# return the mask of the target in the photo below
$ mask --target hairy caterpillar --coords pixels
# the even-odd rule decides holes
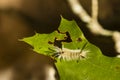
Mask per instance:
[[[71,50],[71,49],[66,48],[62,48],[56,47],[56,51],[54,55],[52,56],[55,57],[56,57],[61,60],[68,60],[66,61],[75,60],[79,60],[83,58],[86,58],[86,56],[89,51],[87,50],[82,50],[85,48],[86,44],[82,47],[82,49]]]

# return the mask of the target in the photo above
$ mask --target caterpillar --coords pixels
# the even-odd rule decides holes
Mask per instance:
[[[81,48],[83,49],[70,50],[72,49],[64,48],[65,47],[62,48],[56,47],[56,51],[54,55],[52,56],[56,58],[56,57],[61,60],[68,60],[66,61],[75,60],[79,60],[83,58],[86,58],[86,56],[89,51],[88,50],[84,50],[84,49],[86,45],[86,44]]]

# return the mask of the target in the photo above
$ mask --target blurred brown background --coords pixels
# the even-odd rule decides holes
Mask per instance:
[[[60,21],[60,15],[67,19],[72,20],[72,19],[76,20],[79,26],[82,30],[88,40],[92,43],[99,47],[102,51],[104,55],[111,56],[115,56],[118,54],[117,53],[114,49],[114,43],[111,37],[97,36],[91,33],[90,32],[86,27],[86,23],[82,22],[72,11],[69,5],[66,0],[0,0],[0,70],[1,70],[0,74],[2,74],[1,72],[10,68],[11,73],[10,73],[13,78],[10,79],[9,76],[7,80],[47,80],[49,79],[45,79],[48,75],[46,71],[47,69],[51,67],[55,68],[53,62],[51,59],[45,56],[40,55],[32,51],[32,47],[23,42],[18,41],[18,39],[34,35],[36,33],[34,32],[45,33],[49,33],[57,29],[59,25]],[[112,30],[116,30],[120,31],[119,25],[120,23],[120,1],[118,0],[99,0],[99,21],[102,26],[107,29]],[[91,0],[80,0],[82,5],[87,12],[91,15]],[[0,80],[3,80],[1,76]],[[56,72],[57,74],[57,72],[56,68]]]

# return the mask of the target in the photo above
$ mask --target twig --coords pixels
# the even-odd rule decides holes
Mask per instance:
[[[92,0],[92,18],[93,20],[97,20],[98,14],[98,0]]]
[[[80,0],[68,0],[68,2],[70,6],[74,13],[75,14],[83,21],[87,23],[88,25],[87,26],[90,30],[91,32],[97,35],[111,36],[113,32],[114,31],[110,31],[102,28],[102,27],[97,20],[98,12],[98,1],[97,0],[93,0],[92,3],[92,17],[90,16],[89,15],[82,6],[79,1]]]
[[[83,8],[79,2],[77,1],[79,0],[68,0],[68,2],[71,8],[76,15],[80,18],[81,18],[81,20],[87,23],[91,21],[91,18]]]

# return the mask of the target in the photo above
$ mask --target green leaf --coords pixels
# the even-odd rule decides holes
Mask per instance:
[[[57,62],[55,63],[57,68],[60,75],[60,79],[63,80],[119,80],[120,78],[120,59],[115,57],[109,57],[105,56],[101,53],[100,49],[88,42],[86,38],[84,36],[82,32],[77,25],[75,21],[69,21],[63,18],[62,19],[59,28],[55,31],[49,34],[41,34],[35,33],[37,34],[33,36],[28,38],[24,38],[23,40],[34,47],[34,50],[41,54],[46,55],[51,57],[51,55],[60,56],[61,54],[62,58],[58,58],[57,56]],[[65,53],[62,53],[63,52]]]
[[[65,37],[65,34],[60,34],[56,31],[53,32],[49,34],[40,34],[36,33],[34,36],[27,38],[21,39],[24,41],[33,46],[35,51],[37,51],[37,52],[45,55],[49,55],[49,56],[53,54],[54,48],[55,48],[54,43],[55,38],[62,39]],[[53,49],[53,51],[50,50]],[[50,44],[51,43],[53,44]]]

